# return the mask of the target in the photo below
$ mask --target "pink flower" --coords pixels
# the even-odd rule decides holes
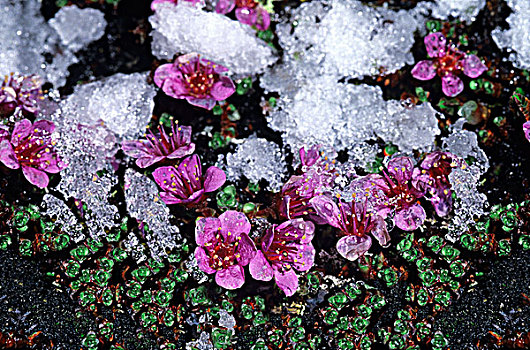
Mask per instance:
[[[137,158],[136,163],[140,168],[145,168],[150,166],[165,159],[176,159],[184,157],[193,153],[195,149],[195,144],[191,142],[192,129],[188,126],[179,126],[172,123],[171,127],[171,131],[168,135],[162,126],[158,126],[159,133],[155,135],[150,129],[146,137],[148,139],[142,140],[126,141],[122,142],[122,148],[125,154],[134,158]]]
[[[195,258],[200,269],[204,272],[210,274],[215,273],[215,280],[218,285],[227,289],[235,289],[239,288],[244,284],[245,278],[243,267],[249,264],[256,253],[256,248],[254,243],[248,236],[251,226],[247,218],[243,213],[235,211],[227,211],[216,218],[202,218],[197,221],[195,232],[195,239],[198,246],[195,251]]]
[[[221,101],[232,95],[235,91],[235,86],[232,80],[228,77],[221,74],[227,72],[227,68],[208,60],[202,58],[197,54],[189,54],[178,57],[174,63],[161,65],[155,72],[154,81],[167,95],[177,99],[186,99],[190,104],[210,110],[213,108],[217,101]]]
[[[254,26],[259,30],[263,31],[268,29],[270,25],[270,15],[260,3],[254,0],[218,0],[216,7],[216,13],[226,14],[232,11],[237,6],[235,13],[237,19],[240,22],[247,25]]]
[[[38,109],[38,102],[43,98],[41,89],[42,83],[40,77],[34,75],[28,76],[23,76],[12,74],[4,77],[5,78],[0,86],[0,116],[7,116],[11,115],[20,116],[24,114],[34,114]]]
[[[372,241],[369,234],[373,235],[377,240],[381,246],[386,246],[390,240],[384,219],[377,213],[368,212],[368,203],[362,202],[347,203],[339,201],[338,205],[330,198],[326,196],[317,196],[310,201],[320,216],[325,219],[330,225],[340,229],[341,232],[344,236],[337,242],[336,247],[337,251],[345,258],[351,261],[354,261],[364,254],[371,246]]]
[[[322,223],[310,202],[311,198],[320,193],[319,189],[321,184],[320,181],[319,176],[315,174],[304,174],[300,176],[292,176],[289,180],[283,187],[281,193],[281,201],[279,207],[280,215],[285,218],[292,219],[302,217],[306,217],[318,223]]]
[[[419,204],[418,199],[424,196],[424,192],[420,189],[414,188],[413,170],[414,168],[412,160],[408,157],[399,157],[391,159],[387,167],[387,172],[383,170],[383,176],[375,174],[366,176],[363,181],[365,188],[371,191],[380,191],[379,201],[373,203],[377,210],[384,219],[391,211],[395,211],[394,223],[401,229],[407,231],[412,231],[419,227],[427,217],[424,208]]]
[[[295,219],[284,222],[280,225],[273,225],[263,237],[261,248],[250,262],[249,270],[254,279],[265,281],[270,281],[274,276],[277,286],[288,296],[293,295],[298,288],[298,276],[294,270],[301,271],[307,271],[313,266],[315,254],[315,250],[311,242],[314,232],[314,224],[309,221],[305,221],[301,219]]]
[[[51,139],[51,135],[55,128],[54,123],[44,120],[38,121],[32,124],[29,120],[24,119],[16,123],[11,137],[9,138],[5,128],[0,129],[0,161],[9,168],[14,169],[22,168],[23,174],[30,183],[40,188],[48,187],[49,179],[46,173],[57,173],[66,166],[60,159],[54,148],[54,143]]]
[[[158,168],[152,173],[156,183],[165,191],[160,193],[161,199],[167,204],[182,204],[190,206],[194,205],[204,200],[205,194],[216,190],[223,185],[226,180],[226,175],[222,170],[214,166],[208,168],[205,175],[203,175],[200,160],[197,155],[193,155],[182,160],[178,167],[168,166]]]
[[[416,168],[413,173],[413,186],[422,190],[430,195],[430,200],[434,207],[437,214],[442,217],[447,215],[451,209],[452,205],[452,198],[451,185],[448,177],[452,170],[459,165],[459,161],[456,156],[448,152],[443,152],[437,151],[427,155],[421,164],[421,169]]]
[[[436,74],[442,78],[442,90],[446,96],[453,97],[459,94],[463,90],[464,85],[461,79],[457,76],[462,72],[466,75],[472,78],[476,78],[488,69],[477,56],[466,54],[458,49],[453,45],[447,45],[447,41],[444,35],[438,32],[427,35],[424,39],[428,55],[434,60],[425,60],[418,62],[412,70],[412,74],[416,79],[423,80],[431,80]]]

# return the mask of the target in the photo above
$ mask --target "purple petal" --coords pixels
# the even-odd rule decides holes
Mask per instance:
[[[11,136],[11,141],[12,145],[16,147],[19,145],[19,141],[26,138],[27,137],[31,134],[32,128],[32,124],[29,120],[25,119],[23,119],[15,124],[15,126]]]
[[[315,257],[315,250],[312,244],[296,244],[297,250],[295,254],[293,267],[297,270],[302,272],[307,271],[313,266]]]
[[[381,246],[384,247],[388,246],[390,239],[390,237],[387,231],[387,227],[386,223],[382,217],[378,215],[374,215],[373,217],[372,215],[372,222],[374,225],[372,229],[371,228],[371,233],[376,239]]]
[[[418,228],[424,221],[426,217],[425,211],[421,205],[417,203],[409,207],[404,208],[396,212],[396,215],[394,219],[396,226],[405,231],[412,231]]]
[[[426,46],[427,52],[429,56],[434,58],[437,57],[442,57],[445,55],[446,43],[446,39],[444,35],[439,32],[435,32],[437,33],[432,33],[428,35],[424,38],[424,42]]]
[[[255,255],[256,253],[256,248],[254,242],[249,238],[247,234],[241,234],[238,246],[236,253],[240,255],[237,259],[239,265],[244,266],[248,265]]]
[[[23,166],[22,169],[24,175],[28,181],[29,182],[34,185],[40,188],[44,188],[48,186],[49,180],[48,176],[45,172],[31,167],[27,167]]]
[[[397,157],[390,160],[387,167],[389,173],[401,184],[405,183],[411,179],[414,166],[411,158],[407,157]]]
[[[224,288],[229,289],[236,289],[241,287],[244,283],[245,279],[243,267],[238,265],[234,265],[224,270],[221,270],[216,273],[215,280],[218,285]]]
[[[249,270],[252,277],[257,280],[266,281],[271,281],[274,272],[270,264],[266,259],[264,255],[261,251],[257,251],[254,257],[250,262],[249,266]]]
[[[214,83],[210,92],[211,95],[215,100],[220,101],[224,100],[230,96],[235,92],[235,86],[233,82],[229,77],[225,76],[221,76],[218,81]]]
[[[449,97],[453,97],[458,95],[459,93],[463,91],[464,87],[464,85],[461,79],[456,76],[452,74],[447,74],[449,75],[445,75],[442,79],[442,89],[445,95]]]
[[[167,156],[168,159],[177,159],[182,158],[189,155],[193,153],[195,149],[195,145],[194,143],[190,143],[190,144],[183,146],[181,146],[177,149],[168,155]]]
[[[146,145],[147,142],[142,140],[129,140],[127,141],[123,141],[121,145],[121,147],[124,153],[129,156],[133,158],[138,158],[149,155]]]
[[[180,180],[180,175],[174,167],[170,166],[164,166],[166,167],[161,167],[154,170],[152,174],[155,181],[163,190],[171,192],[175,191],[176,186],[180,185],[176,181]]]
[[[347,259],[347,260],[354,261],[364,254],[371,246],[372,241],[370,237],[366,235],[361,236],[353,235],[349,235],[341,238],[336,244],[336,248],[340,255]]]
[[[199,219],[196,223],[195,232],[195,240],[197,245],[203,247],[206,243],[210,243],[216,241],[216,237],[217,233],[221,227],[221,224],[219,218],[203,218]]]
[[[340,212],[338,207],[336,203],[330,198],[326,196],[321,195],[315,197],[310,200],[310,202],[313,206],[319,216],[327,221],[331,225],[338,228],[341,227],[340,220],[339,215],[340,217]]]
[[[189,98],[188,94],[189,94],[187,87],[182,79],[178,78],[167,79],[162,85],[162,89],[166,95],[174,98],[179,99]]]
[[[203,108],[209,110],[213,109],[213,108],[216,104],[216,100],[214,99],[202,98],[186,97],[186,100],[191,104],[195,106]]]
[[[276,283],[281,290],[287,295],[285,296],[291,296],[297,291],[299,283],[297,275],[292,268],[282,273],[278,270],[274,271],[274,275]]]
[[[165,81],[170,77],[174,76],[176,73],[176,69],[173,64],[166,64],[159,66],[156,70],[154,76],[154,81],[156,85],[160,88],[163,86]]]
[[[213,192],[219,188],[225,183],[226,179],[226,175],[224,171],[214,166],[212,166],[207,169],[204,180],[204,188],[205,192]]]
[[[257,11],[257,16],[255,25],[258,30],[263,31],[268,29],[270,25],[270,16],[269,14],[263,6],[258,6]]]
[[[476,78],[482,74],[483,72],[487,70],[487,67],[482,62],[476,55],[467,55],[464,60],[463,66],[463,70],[464,74],[472,78]]]
[[[219,216],[220,224],[222,228],[221,232],[225,239],[229,237],[228,233],[230,232],[230,236],[237,237],[243,234],[249,234],[251,227],[251,225],[248,219],[244,213],[232,210],[228,210]]]
[[[452,194],[450,190],[446,188],[447,189],[440,189],[440,194],[432,198],[431,201],[438,216],[443,217],[449,214],[451,210],[452,206]]]
[[[523,130],[525,134],[526,139],[529,141],[530,141],[530,121],[528,121],[523,124]]]
[[[163,156],[159,156],[155,157],[155,156],[148,155],[137,159],[135,163],[141,168],[146,168],[158,162],[159,162],[166,158]]]
[[[226,14],[230,12],[234,9],[235,5],[235,0],[218,0],[215,10],[216,12],[222,14]]]
[[[235,12],[236,17],[238,21],[244,24],[252,26],[252,25],[256,24],[257,20],[257,13],[254,9],[245,7],[241,7],[243,8],[237,8]]]
[[[179,204],[184,202],[184,200],[180,198],[177,197],[170,192],[160,192],[159,195],[163,202],[168,205],[175,204]]]
[[[186,204],[191,203],[196,204],[203,200],[204,193],[205,193],[203,189],[201,189],[193,193],[186,199],[182,200],[181,204]]]
[[[43,131],[50,134],[55,130],[55,126],[53,122],[45,120],[38,120],[40,121],[36,121],[33,125],[33,129],[36,129],[40,131]]]
[[[426,60],[422,60],[415,65],[411,72],[414,78],[421,80],[429,80],[435,77],[436,75],[436,70],[432,61]]]
[[[210,262],[210,258],[206,252],[202,247],[197,247],[195,251],[195,258],[201,271],[202,271],[206,273],[211,274],[218,271],[212,268],[211,269],[209,262]]]
[[[15,153],[11,144],[8,140],[4,139],[4,140],[0,142],[0,160],[3,164],[9,168],[13,169],[17,169],[21,166],[20,165]]]

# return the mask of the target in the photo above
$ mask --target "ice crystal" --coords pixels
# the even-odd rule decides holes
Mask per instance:
[[[409,12],[402,10],[397,12],[383,8],[372,8],[354,0],[332,0],[328,1],[315,1],[303,4],[292,13],[291,20],[278,26],[279,43],[285,51],[286,66],[293,65],[298,67],[296,73],[305,76],[314,76],[320,74],[330,74],[339,76],[358,77],[365,75],[375,75],[381,72],[391,73],[407,64],[414,63],[410,50],[414,42],[413,34],[420,24]]]
[[[125,251],[129,253],[137,263],[144,262],[147,258],[144,246],[142,246],[137,236],[132,232],[130,232],[126,239],[123,242],[123,246]]]
[[[443,139],[443,148],[448,151],[462,158],[475,162],[482,172],[485,172],[489,166],[489,161],[484,151],[479,147],[478,142],[477,135],[471,131],[465,130],[462,128],[465,121],[462,117],[453,125],[451,134],[447,137]]]
[[[201,54],[206,58],[222,64],[236,74],[247,75],[261,72],[269,65],[275,62],[277,58],[273,54],[272,49],[255,36],[255,32],[249,27],[220,14],[213,12],[207,12],[193,6],[166,4],[159,4],[154,15],[149,18],[153,29],[152,34],[153,38],[152,49],[154,55],[160,59],[170,59],[177,53],[184,54],[194,52]]]
[[[200,335],[199,339],[196,341],[190,342],[186,344],[186,350],[213,350],[214,348],[210,340],[210,336],[207,332],[203,331]]]
[[[151,118],[154,105],[153,99],[156,93],[155,88],[146,82],[147,74],[143,73],[124,74],[118,73],[102,80],[86,84],[76,87],[74,93],[61,103],[59,114],[54,117],[54,121],[58,119],[63,118],[87,125],[103,125],[115,134],[119,140],[126,138],[136,138],[142,134]]]
[[[155,183],[145,176],[131,169],[127,169],[125,175],[125,200],[129,214],[138,220],[148,225],[149,230],[146,234],[147,244],[151,251],[151,255],[156,258],[160,258],[167,255],[166,251],[170,250],[176,247],[176,238],[181,239],[178,228],[169,222],[170,217],[168,208],[160,198],[158,189]]]
[[[510,58],[513,61],[515,66],[524,69],[530,69],[530,33],[528,29],[530,26],[530,1],[526,0],[507,0],[508,5],[511,7],[513,11],[506,20],[510,26],[510,29],[504,30],[497,28],[492,31],[492,36],[497,45],[501,48],[506,48],[510,51],[515,51],[511,53]]]
[[[285,159],[278,145],[263,138],[257,138],[254,134],[241,143],[233,153],[228,153],[224,162],[221,157],[218,166],[226,170],[228,180],[233,181],[238,180],[241,176],[245,176],[250,181],[256,183],[262,179],[266,180],[269,184],[268,188],[273,191],[278,191],[284,183],[287,171]]]
[[[438,128],[435,110],[427,103],[411,108],[404,107],[397,101],[383,101],[381,88],[365,85],[355,85],[336,82],[333,78],[326,77],[311,80],[301,87],[292,98],[283,95],[278,101],[279,108],[272,112],[268,119],[271,128],[283,132],[282,136],[286,144],[290,145],[292,149],[298,149],[305,144],[320,144],[340,150],[345,149],[354,149],[365,141],[379,137],[388,142],[392,142],[405,152],[409,152],[413,149],[425,150],[433,144],[435,138],[440,132]]]
[[[42,205],[44,208],[42,214],[55,218],[55,224],[61,225],[61,229],[71,237],[74,242],[78,243],[83,240],[85,236],[82,231],[82,227],[73,213],[63,201],[56,197],[50,194],[44,194]]]
[[[469,23],[475,20],[475,18],[484,6],[486,2],[485,0],[437,0],[434,4],[428,3],[430,8],[432,9],[432,14],[435,18],[444,19],[449,19],[449,17],[459,18],[462,21]]]
[[[96,9],[89,8],[81,9],[74,5],[62,7],[49,22],[50,26],[55,29],[59,36],[63,45],[73,51],[77,51],[94,41],[100,39],[104,34],[107,23],[104,17],[104,13]]]
[[[2,39],[0,43],[0,74],[7,74],[11,72],[18,72],[24,75],[37,74],[46,81],[50,82],[56,87],[60,87],[65,84],[68,73],[68,67],[78,61],[77,57],[71,52],[70,48],[62,44],[61,37],[66,36],[68,32],[72,33],[83,29],[82,33],[86,35],[85,26],[83,21],[76,21],[75,25],[58,28],[59,34],[45,21],[40,12],[41,2],[37,0],[16,1],[8,0],[0,0],[0,23],[2,23]],[[87,38],[96,38],[91,36],[76,38],[76,44],[80,49],[88,42]]]
[[[222,309],[219,312],[219,325],[220,327],[233,328],[236,326],[236,322],[233,316],[229,314],[226,310]]]

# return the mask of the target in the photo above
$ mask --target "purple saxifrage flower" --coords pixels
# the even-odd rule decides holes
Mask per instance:
[[[235,91],[235,86],[231,78],[222,74],[228,71],[225,67],[208,60],[202,58],[197,54],[187,54],[177,58],[174,63],[161,65],[155,72],[154,80],[156,85],[161,88],[167,95],[177,99],[186,99],[190,104],[210,110],[213,108],[217,101],[221,101],[232,95]]]
[[[284,185],[280,194],[281,198],[279,205],[279,211],[281,216],[288,219],[292,219],[302,217],[307,217],[318,223],[323,223],[319,218],[309,200],[320,193],[319,189],[320,185],[319,175],[313,174],[304,174],[300,176],[292,176],[286,184]]]
[[[302,272],[308,270],[313,266],[315,254],[315,250],[311,242],[314,232],[314,223],[300,219],[293,219],[285,222],[279,225],[274,225],[268,229],[262,240],[261,248],[250,262],[249,270],[254,279],[265,281],[270,281],[274,276],[277,286],[288,296],[293,295],[298,288],[298,276],[294,270]]]
[[[195,144],[191,142],[191,138],[192,130],[190,126],[180,126],[172,123],[171,131],[168,135],[162,126],[159,126],[159,133],[155,134],[150,130],[145,139],[141,140],[126,141],[122,142],[122,149],[129,157],[137,158],[136,163],[140,168],[145,168],[150,166],[165,159],[176,159],[184,157],[193,153],[195,149]]]
[[[337,251],[345,258],[351,261],[354,261],[364,254],[371,246],[372,241],[369,234],[373,235],[377,240],[381,246],[386,247],[390,239],[384,219],[378,213],[368,212],[368,203],[364,202],[353,202],[351,203],[339,201],[338,205],[330,198],[326,196],[318,196],[310,200],[318,214],[323,218],[331,225],[339,229],[344,236],[337,242],[336,247]]]
[[[447,215],[451,209],[452,205],[452,198],[451,185],[448,177],[452,170],[459,165],[459,161],[456,156],[448,152],[435,151],[427,155],[421,164],[421,168],[415,168],[413,175],[413,183],[414,187],[423,190],[425,193],[430,195],[430,200],[437,214],[442,217]]]
[[[442,90],[446,96],[453,97],[459,94],[463,90],[464,85],[461,79],[457,76],[462,72],[467,76],[475,79],[488,69],[477,56],[472,54],[467,54],[459,50],[453,45],[447,45],[447,40],[440,32],[428,34],[424,39],[428,55],[433,59],[431,60],[423,60],[417,63],[412,70],[412,74],[416,79],[423,80],[429,80],[433,78],[437,75],[441,77],[442,81]]]
[[[23,174],[30,183],[40,188],[48,187],[49,179],[47,173],[57,173],[66,166],[60,159],[54,148],[54,141],[50,138],[56,126],[51,122],[43,120],[32,123],[28,119],[24,119],[16,123],[10,139],[6,134],[4,129],[0,129],[0,161],[9,168],[14,169],[22,168]]]
[[[233,289],[240,288],[244,283],[245,279],[243,267],[249,264],[256,253],[256,248],[254,243],[248,236],[251,226],[247,218],[243,213],[235,211],[227,211],[216,218],[202,218],[198,220],[196,224],[195,237],[197,247],[195,251],[195,258],[200,269],[204,272],[210,274],[215,273],[215,280],[218,285],[227,289]]]
[[[34,75],[30,76],[22,76],[14,74],[6,75],[0,86],[0,117],[12,115],[20,116],[24,114],[34,114],[38,109],[38,102],[43,98],[41,89],[42,83],[40,77]]]
[[[366,176],[364,183],[365,188],[382,191],[383,196],[375,205],[379,214],[384,218],[392,211],[395,211],[394,223],[401,229],[407,231],[412,231],[419,227],[427,217],[424,208],[418,203],[418,199],[424,196],[424,192],[420,189],[414,188],[413,170],[414,168],[412,160],[408,157],[398,157],[391,159],[387,167],[387,172],[383,171],[383,176],[375,174]]]
[[[270,25],[270,16],[266,9],[257,1],[253,0],[218,0],[216,7],[216,13],[226,14],[232,11],[237,6],[235,13],[236,17],[240,23],[247,25],[254,26],[259,30],[263,31],[268,29]]]
[[[226,174],[220,169],[214,166],[209,167],[203,176],[200,160],[197,155],[193,155],[182,160],[178,167],[168,166],[158,168],[152,173],[156,183],[165,191],[160,193],[161,199],[167,204],[182,204],[192,206],[202,201],[206,193],[214,191],[223,185],[226,180]]]

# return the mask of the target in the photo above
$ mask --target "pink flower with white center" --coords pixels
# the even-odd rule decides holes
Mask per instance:
[[[464,85],[462,81],[458,76],[462,71],[467,77],[476,78],[488,69],[477,56],[472,54],[467,54],[459,50],[452,44],[447,45],[447,41],[441,32],[428,34],[424,39],[428,55],[434,59],[430,60],[423,60],[417,63],[412,70],[413,77],[420,80],[429,80],[433,78],[437,75],[442,78],[442,89],[445,95],[451,97],[457,96],[464,89]]]
[[[163,90],[167,95],[177,99],[186,99],[190,104],[210,110],[215,106],[216,102],[224,100],[230,96],[235,92],[235,86],[232,80],[228,76],[224,75],[228,70],[226,67],[200,57],[198,54],[187,54],[177,58],[174,63],[162,65],[156,69],[154,79],[155,84]]]
[[[122,149],[129,157],[137,158],[136,163],[140,168],[145,168],[150,166],[165,159],[175,159],[182,158],[193,153],[195,149],[195,144],[191,142],[192,127],[188,126],[183,126],[175,125],[172,121],[171,132],[168,134],[161,125],[158,128],[160,133],[154,134],[150,129],[146,135],[146,139],[140,140],[126,141],[122,142]]]
[[[313,266],[315,254],[315,249],[311,243],[314,233],[314,223],[300,219],[293,219],[285,222],[279,225],[274,225],[269,229],[262,239],[261,250],[258,250],[256,254],[250,263],[249,270],[254,279],[265,281],[270,281],[274,276],[277,286],[288,296],[293,295],[299,287],[298,276],[295,270],[301,272],[309,270]]]
[[[243,213],[235,211],[227,211],[216,218],[201,218],[196,222],[195,239],[198,246],[195,251],[195,258],[200,269],[207,274],[211,274],[215,273],[215,280],[218,285],[227,289],[235,289],[239,288],[244,284],[245,278],[243,267],[249,264],[256,253],[256,248],[254,242],[248,237],[251,227],[250,223],[247,218]]]
[[[57,173],[66,166],[61,160],[54,148],[55,142],[50,138],[56,126],[50,121],[42,120],[36,122],[32,124],[29,120],[24,119],[16,123],[10,138],[6,132],[5,127],[0,128],[0,161],[9,168],[14,169],[22,168],[23,174],[30,183],[40,188],[46,188],[49,182],[49,176],[45,173]]]

